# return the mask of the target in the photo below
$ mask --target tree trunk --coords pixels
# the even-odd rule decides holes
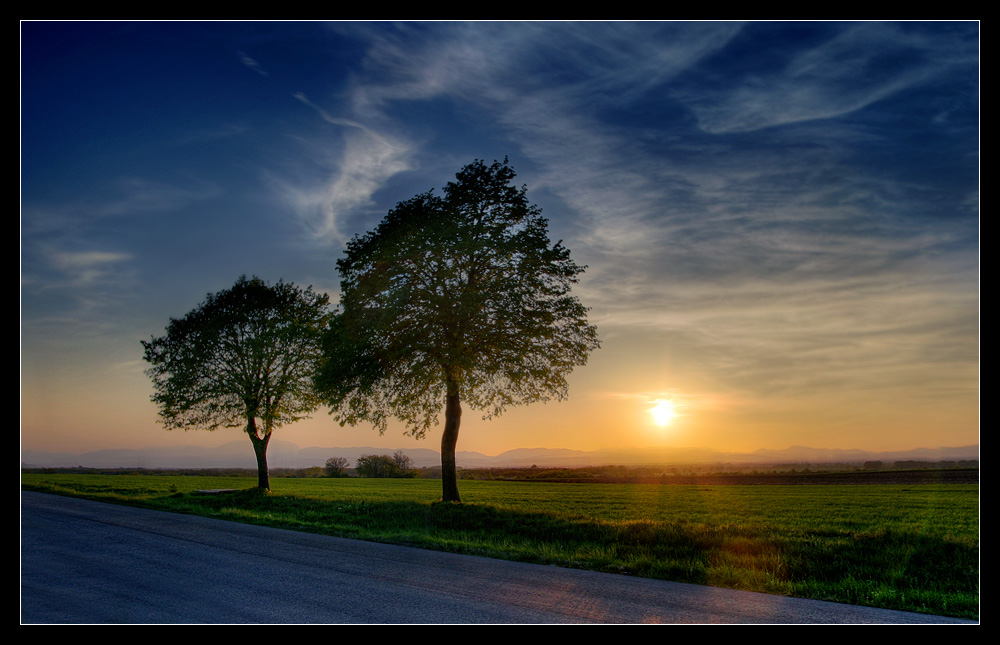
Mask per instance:
[[[448,391],[446,398],[445,426],[442,437],[441,449],[442,469],[442,482],[443,490],[442,501],[460,502],[457,481],[456,459],[455,455],[462,413],[457,385],[454,381],[449,380],[447,385]]]
[[[269,475],[266,457],[266,451],[271,435],[269,432],[262,438],[258,437],[255,420],[251,418],[248,422],[247,433],[250,438],[254,449],[257,462],[258,472],[258,488],[264,491],[269,491]]]

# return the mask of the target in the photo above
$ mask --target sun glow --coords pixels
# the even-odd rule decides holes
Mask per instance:
[[[660,400],[656,400],[653,407],[648,411],[652,416],[655,423],[660,426],[665,426],[669,425],[676,415],[676,406],[673,401]]]

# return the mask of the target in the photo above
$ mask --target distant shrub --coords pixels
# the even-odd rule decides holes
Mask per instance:
[[[324,470],[327,477],[337,478],[347,476],[347,470],[349,466],[349,460],[343,457],[331,457],[326,462]]]
[[[397,451],[394,455],[363,455],[358,458],[355,468],[356,473],[361,477],[378,478],[407,478],[416,477],[417,473],[412,468],[412,460],[401,451]]]

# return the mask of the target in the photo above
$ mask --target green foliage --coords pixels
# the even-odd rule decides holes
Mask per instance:
[[[479,160],[464,168],[445,189],[443,199],[427,192],[397,205],[374,231],[350,241],[344,258],[337,262],[342,278],[342,318],[337,329],[342,342],[360,343],[364,350],[344,369],[342,355],[332,354],[319,380],[326,390],[337,395],[331,399],[337,418],[351,424],[367,420],[383,431],[390,415],[405,421],[411,434],[421,437],[435,421],[443,405],[447,379],[454,378],[460,398],[489,417],[500,413],[508,406],[566,397],[566,376],[575,366],[584,365],[590,352],[599,346],[596,328],[586,322],[586,309],[569,291],[584,269],[573,262],[566,247],[548,242],[547,223],[537,207],[527,202],[525,189],[510,185],[516,174],[505,161],[487,166]],[[355,388],[346,394],[337,391],[345,381],[344,370]]]
[[[143,342],[145,360],[152,366],[146,371],[156,389],[152,399],[158,406],[161,419],[167,428],[215,430],[220,427],[244,427],[257,453],[262,487],[266,487],[266,466],[262,458],[273,429],[306,417],[322,402],[313,388],[313,378],[321,358],[321,338],[329,322],[328,297],[280,281],[272,287],[260,279],[241,277],[231,289],[208,295],[205,301],[183,318],[170,320],[166,335]]]
[[[165,336],[141,342],[145,350],[144,359],[152,365],[147,371],[156,389],[152,399],[159,406],[161,419],[168,428],[196,428],[243,427],[249,418],[262,418],[266,434],[272,429],[308,416],[321,402],[311,387],[311,379],[320,356],[319,340],[329,317],[327,296],[313,293],[311,287],[303,291],[293,284],[280,282],[272,287],[256,277],[249,280],[243,275],[231,289],[208,295],[204,302],[182,319],[171,319]]]
[[[327,359],[317,378],[317,387],[325,392],[335,418],[345,425],[368,421],[383,433],[391,416],[405,422],[408,434],[421,438],[436,421],[447,396],[450,402],[442,450],[443,481],[454,480],[454,449],[462,400],[489,419],[510,406],[566,397],[567,375],[599,346],[596,329],[586,321],[587,310],[569,291],[585,268],[574,264],[566,247],[548,240],[547,222],[526,198],[526,188],[512,185],[515,173],[506,160],[488,165],[478,160],[462,169],[439,197],[428,191],[398,204],[371,233],[352,239],[339,263],[342,311],[324,342]]]
[[[339,477],[346,476],[346,472],[349,466],[349,461],[343,457],[331,457],[326,461],[324,469],[327,477]]]

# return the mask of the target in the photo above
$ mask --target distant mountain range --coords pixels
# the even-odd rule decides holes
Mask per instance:
[[[827,449],[796,446],[778,450],[762,449],[750,453],[726,452],[697,448],[658,448],[591,451],[542,448],[521,448],[490,456],[477,452],[459,451],[456,458],[460,468],[513,467],[573,467],[615,465],[667,465],[724,463],[741,464],[766,463],[849,463],[877,460],[887,462],[909,460],[979,460],[979,445],[959,447],[920,448],[902,451],[877,452],[852,449]],[[244,440],[213,448],[186,446],[132,450],[103,450],[85,453],[52,452],[28,450],[21,451],[21,462],[24,467],[158,468],[257,468],[252,449]],[[370,447],[300,447],[290,442],[272,440],[268,452],[268,466],[282,468],[303,468],[323,465],[329,457],[339,456],[347,458],[353,464],[362,454],[386,454],[394,451]],[[440,465],[440,453],[430,449],[405,449],[417,468]]]

